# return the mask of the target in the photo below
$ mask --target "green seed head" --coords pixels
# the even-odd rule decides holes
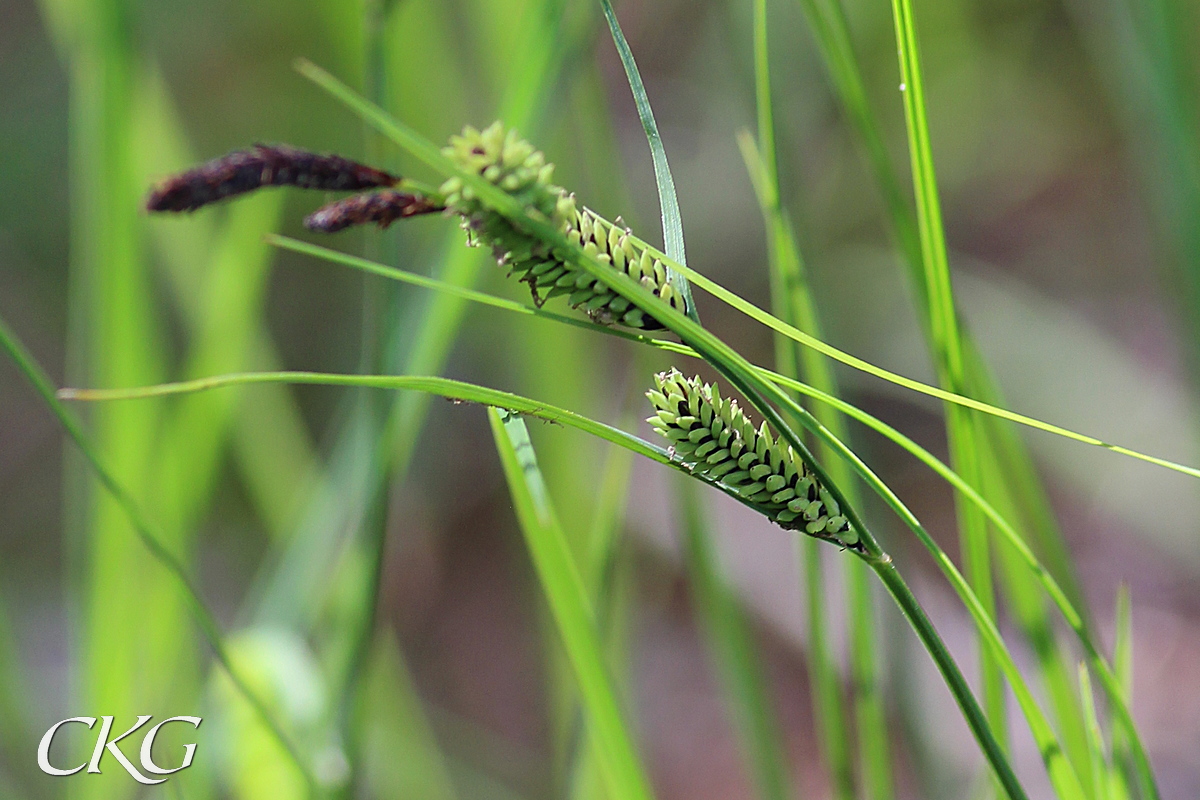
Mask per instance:
[[[443,153],[465,171],[475,173],[557,224],[568,239],[621,274],[627,275],[682,312],[688,311],[684,300],[669,286],[665,266],[634,240],[619,218],[616,225],[577,205],[574,196],[551,182],[553,164],[547,164],[543,154],[498,121],[482,131],[467,126],[461,135],[452,137]],[[458,177],[446,180],[440,188],[446,207],[461,216],[471,245],[490,247],[500,263],[529,285],[536,305],[555,295],[568,295],[568,302],[602,324],[617,324],[648,330],[659,330],[665,326],[583,270],[568,262],[565,253],[551,251],[545,244],[484,205]]]
[[[746,499],[762,513],[786,529],[799,530],[851,549],[861,549],[859,537],[831,494],[789,444],[776,440],[765,422],[757,429],[733,399],[721,398],[715,385],[703,383],[699,377],[686,378],[675,369],[655,375],[655,389],[647,393],[656,413],[648,420],[655,430],[672,442],[671,454],[690,471],[714,480]]]

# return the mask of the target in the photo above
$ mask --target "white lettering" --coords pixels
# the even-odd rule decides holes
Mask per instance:
[[[152,718],[152,715],[140,715],[134,725],[124,733],[114,739],[107,739],[112,728],[113,716],[102,716],[103,725],[97,740],[96,746],[91,760],[88,766],[87,773],[100,773],[99,763],[106,748],[126,771],[138,782],[144,785],[153,785],[161,783],[166,779],[154,780],[139,773],[136,768],[116,745],[120,741],[141,727]]]
[[[57,776],[68,776],[76,773],[83,769],[87,762],[71,770],[63,770],[53,767],[49,762],[49,751],[53,738],[60,727],[66,724],[74,722],[86,724],[90,730],[97,720],[93,717],[73,717],[56,723],[45,734],[40,741],[37,753],[37,762],[40,769],[47,774]]]
[[[199,717],[187,716],[167,718],[150,729],[143,740],[140,751],[140,759],[142,767],[148,772],[159,775],[169,775],[191,766],[197,745],[193,743],[184,744],[184,757],[181,766],[171,769],[165,769],[156,765],[152,758],[152,749],[155,738],[160,728],[171,722],[187,722],[197,729],[203,720]]]

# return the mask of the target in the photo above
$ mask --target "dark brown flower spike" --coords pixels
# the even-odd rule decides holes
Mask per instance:
[[[380,228],[385,228],[398,219],[434,212],[443,211],[445,207],[421,195],[401,192],[390,189],[385,189],[377,192],[354,195],[325,205],[303,220],[305,227],[315,232],[334,233],[355,225],[377,223]]]
[[[248,150],[236,151],[169,178],[158,186],[147,198],[146,207],[149,211],[192,211],[209,204],[266,186],[296,186],[301,188],[331,191],[348,191],[392,186],[399,182],[400,177],[335,155],[323,155],[284,145],[258,145]]]

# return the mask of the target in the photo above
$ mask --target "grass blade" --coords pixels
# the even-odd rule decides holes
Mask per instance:
[[[673,263],[672,267],[684,272],[695,285],[765,326],[852,368],[918,393],[1028,427],[1082,443],[1099,447],[1200,479],[1200,468],[1184,465],[1114,444],[984,402],[917,381],[877,366],[825,343],[788,324],[686,266]],[[665,259],[670,257],[647,244],[655,258]]]
[[[85,433],[81,425],[60,401],[49,378],[4,322],[0,318],[0,345],[48,406],[68,435],[84,456],[99,481],[126,516],[137,538],[154,559],[162,566],[183,591],[184,599],[199,629],[235,687],[255,711],[304,777],[309,787],[315,789],[316,781],[299,751],[274,718],[263,701],[249,689],[248,683],[232,668],[215,619],[205,604],[182,562],[169,550],[149,523],[133,497],[115,477],[100,457],[98,450]]]
[[[267,254],[262,251],[262,231],[271,229],[283,197],[278,194],[231,207],[221,224],[207,216],[193,216],[186,225],[155,219],[149,225],[152,242],[161,255],[174,302],[194,344],[188,374],[194,375],[252,366],[263,369],[276,368],[280,360],[268,331],[261,323],[261,288]],[[313,447],[295,402],[285,387],[274,387],[220,411],[199,438],[206,454],[222,437],[211,435],[227,426],[236,462],[257,510],[272,535],[282,537],[291,521],[295,500],[318,473]],[[134,125],[139,163],[136,170],[146,181],[196,161],[161,76],[151,72],[140,79]],[[230,333],[233,353],[223,354],[222,333]],[[202,475],[199,458],[191,458],[191,469]]]
[[[1104,744],[1095,706],[1090,679],[1086,664],[1080,663],[1078,667],[1079,688],[1088,736],[1088,743],[1091,750],[1093,800],[1109,800],[1109,793],[1107,768],[1108,760],[1105,755]]]
[[[584,582],[553,508],[523,421],[509,412],[492,407],[488,409],[489,419],[515,508],[532,559],[569,660],[573,669],[602,771],[614,796],[634,800],[649,800],[653,795],[636,753],[633,736],[623,717],[612,680],[608,674],[591,606]]]
[[[765,0],[756,0],[754,7],[754,39],[758,153],[748,135],[738,137],[758,198],[767,231],[773,305],[776,315],[820,340],[821,328],[798,242],[781,202],[771,89],[767,6]],[[858,757],[868,797],[883,799],[892,796],[891,761],[886,735],[887,723],[879,687],[879,667],[876,651],[871,598],[864,566],[856,561],[842,561],[851,613],[848,618],[851,666],[854,677]],[[817,702],[817,718],[822,729],[821,742],[836,795],[849,799],[855,795],[854,769],[850,750],[845,697],[826,633],[829,625],[824,593],[824,574],[818,542],[806,541],[800,544],[805,564],[811,658],[812,693]],[[830,395],[839,395],[838,387],[829,362],[814,351],[776,335],[776,368],[789,378],[804,374],[809,384]],[[860,501],[846,465],[822,447],[821,454],[829,465],[831,474],[856,506]],[[839,440],[848,438],[843,418],[823,404],[814,414]]]
[[[363,692],[360,701],[371,705],[372,713],[363,715],[375,721],[362,742],[364,775],[361,779],[374,797],[415,797],[424,800],[451,800],[456,796],[446,763],[395,635],[390,632],[377,638],[364,680]]]
[[[1132,787],[1137,786],[1139,769],[1136,765],[1136,755],[1131,752],[1131,744],[1137,747],[1136,732],[1131,719],[1127,718],[1115,720],[1112,729],[1112,760],[1115,768],[1111,776],[1110,790],[1112,797],[1125,800],[1134,796]],[[1131,700],[1133,672],[1132,610],[1129,589],[1124,584],[1119,587],[1116,604],[1115,635],[1113,662],[1122,703],[1127,703]]]
[[[682,219],[674,182],[645,88],[631,50],[621,29],[610,0],[600,0],[605,18],[632,91],[638,113],[650,146],[661,209],[665,252],[681,264],[686,264]],[[700,322],[692,296],[688,277],[672,269],[670,274],[672,286],[684,299],[689,315],[694,321]]]
[[[863,80],[852,46],[846,16],[840,0],[801,0],[800,4],[810,24],[839,99],[865,151],[867,162],[883,197],[891,229],[906,264],[925,335],[936,358],[938,348],[931,338],[928,290],[917,223],[883,142],[880,123],[868,105]],[[980,447],[980,462],[987,472],[1003,474],[1006,479],[987,490],[994,499],[1012,508],[1011,515],[1023,518],[1021,526],[1077,607],[1084,606],[1074,567],[1037,472],[1026,447],[1012,428],[995,419],[977,420],[982,430],[975,440]],[[1044,634],[1049,630],[1036,602],[1025,602],[1018,594],[1024,591],[1023,573],[1009,570],[1010,559],[1003,559],[1005,588],[1012,602],[1024,605],[1026,613],[1017,613],[1024,633],[1037,653],[1049,693],[1056,698],[1055,709],[1076,761],[1085,753],[1082,722],[1074,689],[1068,687],[1070,667],[1059,647],[1046,645]],[[998,406],[999,393],[964,321],[959,321],[966,394]]]
[[[774,800],[781,800],[790,794],[786,762],[778,747],[778,724],[770,713],[750,631],[727,588],[721,585],[711,541],[711,533],[703,523],[697,507],[698,500],[689,485],[679,497],[685,523],[689,571],[713,647],[740,725],[744,745],[751,759],[761,796]],[[665,252],[682,264],[687,264],[681,213],[673,179],[648,96],[632,53],[609,0],[600,0],[604,15],[624,69],[650,147],[660,202]],[[673,287],[683,295],[689,316],[698,323],[699,318],[686,276],[672,270],[670,276]]]
[[[940,385],[960,395],[969,391],[966,383],[963,350],[953,292],[924,97],[923,78],[910,0],[892,0],[911,162],[927,298],[926,308]],[[996,609],[987,525],[976,509],[960,502],[958,508],[961,550],[968,579],[988,615],[995,618]],[[970,485],[982,486],[981,446],[977,440],[980,432],[975,418],[959,405],[946,406],[946,423],[953,467]],[[1000,669],[981,644],[980,661],[985,706],[993,726],[1002,733],[1006,729],[1005,700]],[[1061,798],[1066,788],[1056,785]]]

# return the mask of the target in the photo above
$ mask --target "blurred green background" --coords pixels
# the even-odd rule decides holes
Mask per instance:
[[[139,209],[146,188],[169,172],[260,140],[336,152],[428,178],[292,69],[298,55],[323,65],[434,141],[503,114],[558,164],[557,180],[602,214],[623,217],[650,242],[661,241],[652,162],[624,75],[596,3],[501,0],[166,2],[0,0],[0,310],[63,385],[124,386],[252,368],[440,373],[533,396],[630,428],[648,412],[639,394],[668,360],[586,332],[452,303],[262,244],[270,230],[311,239],[298,222],[325,197],[282,189],[175,219],[151,219]],[[480,408],[329,388],[250,387],[197,396],[84,409],[110,461],[194,570],[240,661],[335,783],[358,752],[367,770],[358,787],[372,797],[564,797],[572,715],[563,712],[561,664]],[[1200,464],[1196,402],[1200,362],[1200,177],[1195,58],[1199,16],[1189,3],[987,1],[918,4],[932,133],[959,301],[1011,409],[1186,464]],[[1,362],[0,391],[0,797],[136,797],[135,785],[109,762],[104,776],[45,777],[34,768],[35,743],[52,722],[74,715],[204,715],[196,765],[177,781],[187,797],[288,797],[297,778],[212,669],[173,584],[142,550],[11,365]],[[1048,487],[1099,630],[1109,636],[1118,584],[1129,584],[1134,606],[1134,708],[1167,798],[1200,797],[1200,492],[1189,478],[1042,434],[1025,436]],[[782,184],[832,344],[908,376],[934,380],[882,204],[795,1],[771,3],[774,93]],[[755,123],[749,3],[728,0],[628,2],[616,8],[647,84],[678,186],[691,266],[762,306],[769,304],[764,228],[734,137]],[[650,775],[661,798],[754,797],[736,733],[696,621],[665,469],[634,463],[617,559],[620,672]],[[828,797],[808,691],[801,588],[790,538],[738,505],[707,495],[720,557],[755,625],[798,797]],[[965,797],[981,760],[947,692],[898,615],[882,609],[887,698],[900,797]],[[465,249],[451,220],[431,217],[318,242],[522,300],[526,298],[483,253]],[[613,454],[575,431],[531,424],[567,533],[585,540]],[[871,101],[901,175],[908,161],[889,3],[852,0],[845,6]],[[859,450],[952,552],[955,511],[947,487],[890,443],[855,430]],[[845,394],[940,454],[947,448],[935,403],[847,371]],[[932,566],[904,535],[886,542],[971,675],[970,623]],[[373,539],[363,531],[385,531],[375,644],[364,666],[368,710],[338,710],[342,679],[352,670]],[[771,363],[769,333],[701,297],[704,324],[759,363]],[[1050,796],[1029,736],[1015,724],[1015,760],[1034,797]],[[367,714],[359,729],[340,727],[343,714]],[[172,797],[171,782],[139,796]]]

